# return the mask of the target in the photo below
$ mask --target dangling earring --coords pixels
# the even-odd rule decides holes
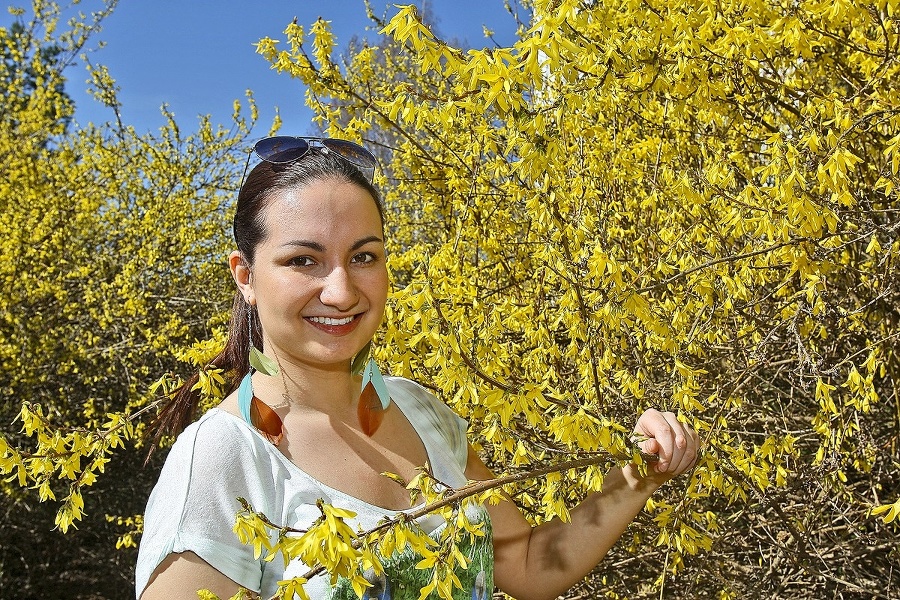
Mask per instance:
[[[252,389],[252,371],[256,370],[270,376],[278,373],[279,369],[277,363],[258,350],[253,343],[252,306],[248,311],[249,362],[252,369],[244,376],[238,390],[238,405],[240,413],[246,422],[258,430],[268,441],[277,446],[283,438],[283,425],[280,417],[267,405],[256,397]]]
[[[351,371],[353,375],[362,375],[362,389],[358,404],[358,418],[363,432],[370,437],[377,431],[383,419],[385,412],[390,405],[391,399],[381,372],[371,355],[371,340],[354,358],[351,365]]]
[[[248,329],[249,351],[249,363],[252,368],[266,375],[272,376],[278,373],[279,369],[277,363],[270,358],[266,356],[259,350],[255,346],[253,342],[253,329],[252,306],[248,308]]]
[[[276,412],[255,396],[252,387],[252,371],[246,374],[241,383],[238,390],[238,404],[240,413],[243,419],[263,435],[273,445],[278,446],[283,438],[283,422]]]

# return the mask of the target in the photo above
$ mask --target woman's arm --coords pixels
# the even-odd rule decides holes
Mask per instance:
[[[222,599],[230,598],[239,590],[239,585],[204,561],[193,552],[170,553],[155,570],[139,600],[197,600],[199,590],[209,590]]]
[[[666,481],[685,472],[694,465],[698,449],[698,437],[693,430],[677,421],[674,414],[650,410],[641,415],[634,432],[649,438],[642,443],[642,451],[659,456],[659,461],[652,465],[646,478],[642,478],[635,465],[611,470],[605,477],[602,492],[590,494],[581,504],[570,512],[571,520],[568,524],[556,519],[533,528],[511,500],[492,506],[487,506],[493,525],[495,562],[495,583],[501,590],[519,600],[542,600],[555,598],[583,579],[600,561],[619,538],[627,526],[644,507],[647,499]],[[466,474],[471,480],[488,480],[494,476],[470,448]]]

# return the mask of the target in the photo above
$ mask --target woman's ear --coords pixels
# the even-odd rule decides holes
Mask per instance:
[[[252,285],[252,273],[249,264],[240,251],[236,250],[230,253],[228,260],[231,273],[236,284],[245,301],[250,305],[255,305],[255,296]]]

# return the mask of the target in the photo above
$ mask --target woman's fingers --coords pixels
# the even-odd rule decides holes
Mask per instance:
[[[641,443],[642,451],[658,455],[659,459],[652,469],[658,474],[667,474],[672,477],[680,474],[692,467],[695,462],[699,445],[699,437],[689,426],[678,421],[677,416],[671,412],[661,412],[654,409],[650,409],[641,415],[635,428],[635,433],[648,438]]]
[[[669,463],[668,471],[674,475],[679,475],[692,467],[696,459],[698,447],[698,437],[691,427],[679,421],[674,413],[668,412],[664,414],[672,430],[674,437],[674,446],[672,452],[672,457]]]
[[[678,447],[668,470],[674,475],[679,475],[692,468],[695,463],[698,449],[696,433],[690,428],[686,426],[682,439],[685,445]]]

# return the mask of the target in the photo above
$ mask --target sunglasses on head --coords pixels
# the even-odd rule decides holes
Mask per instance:
[[[276,164],[286,164],[298,160],[307,154],[311,148],[321,148],[323,152],[334,152],[357,168],[371,184],[377,164],[377,159],[370,151],[360,145],[350,141],[333,138],[303,137],[287,136],[274,136],[262,139],[256,142],[253,151],[261,160]],[[250,162],[249,152],[241,182],[241,188]]]

